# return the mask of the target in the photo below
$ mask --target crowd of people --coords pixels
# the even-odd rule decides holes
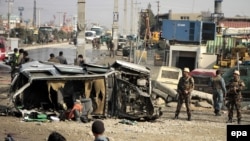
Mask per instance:
[[[18,72],[19,69],[22,64],[33,61],[35,60],[31,58],[30,59],[28,51],[25,50],[21,48],[21,49],[14,48],[14,53],[11,58],[10,64],[11,68],[11,78],[13,79],[16,72]],[[68,64],[67,60],[63,55],[63,51],[60,51],[58,55],[59,56],[55,56],[54,52],[49,55],[49,59],[46,61],[50,62],[64,64]],[[83,66],[81,65],[85,64],[85,61],[82,54],[79,54],[77,57],[75,65]]]

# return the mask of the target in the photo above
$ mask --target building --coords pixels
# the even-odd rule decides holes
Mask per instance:
[[[16,15],[11,14],[10,17],[9,21],[10,27],[10,29],[16,28],[19,24],[20,26],[20,17]],[[2,15],[2,22],[1,20],[2,23],[0,25],[2,24],[5,29],[8,29],[8,19],[7,15]]]
[[[214,40],[209,40],[199,45],[193,45],[182,43],[171,44],[167,55],[168,65],[177,67],[181,68],[185,67],[189,67],[191,70],[195,68],[211,68],[215,64],[217,59],[217,55],[220,49],[224,46],[228,50],[232,50],[230,49],[238,44],[240,38],[245,41],[250,41],[250,17],[223,17],[218,21],[219,29],[217,26],[217,31],[217,35]],[[175,20],[196,21],[213,21],[212,14],[208,11],[209,12],[193,13],[174,13],[169,9],[169,13],[161,14],[157,15],[159,20],[159,25],[163,26],[162,25],[163,19]],[[231,36],[224,36],[223,33],[227,33]],[[226,47],[224,44],[225,40],[227,42]],[[237,36],[237,40],[233,39]]]

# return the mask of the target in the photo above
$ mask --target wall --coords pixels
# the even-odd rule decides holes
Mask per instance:
[[[204,54],[201,54],[199,62],[199,65],[200,63],[199,68],[201,68],[209,69],[213,68],[213,67],[216,63],[217,55],[212,54],[208,54],[202,53]]]
[[[175,56],[188,57],[195,57],[195,68],[202,68],[207,67],[209,66],[208,62],[204,61],[203,59],[210,58],[203,54],[206,53],[206,46],[192,45],[173,45],[171,46],[170,47],[169,64],[169,66],[174,66],[175,68],[175,65],[178,60],[176,60],[177,57]],[[213,57],[211,57],[211,61],[213,62],[214,61]],[[193,55],[196,54],[196,56]],[[216,57],[215,58],[216,60]]]

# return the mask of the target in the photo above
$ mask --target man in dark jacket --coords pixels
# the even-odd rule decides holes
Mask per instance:
[[[61,65],[62,64],[67,64],[67,60],[66,59],[63,55],[63,52],[61,51],[60,50],[59,54],[60,55],[55,58],[58,59]]]
[[[221,72],[220,70],[216,70],[216,76],[212,78],[211,85],[212,83],[213,95],[213,102],[214,112],[216,116],[221,116],[220,111],[222,107],[223,101],[223,97],[226,93],[225,81],[224,80],[221,76]]]

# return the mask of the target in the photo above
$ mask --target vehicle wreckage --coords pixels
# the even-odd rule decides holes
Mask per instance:
[[[102,117],[106,118],[113,117],[123,118],[135,120],[154,120],[158,118],[162,115],[161,110],[159,107],[153,105],[151,97],[151,90],[150,69],[146,67],[139,65],[119,60],[116,60],[111,66],[103,66],[90,64],[86,64],[82,66],[56,64],[48,62],[34,61],[23,64],[11,83],[9,95],[16,110],[24,116],[24,112],[28,110],[35,110],[38,112],[52,112],[70,109],[73,107],[75,101],[80,100],[85,109],[84,113],[88,115]]]

